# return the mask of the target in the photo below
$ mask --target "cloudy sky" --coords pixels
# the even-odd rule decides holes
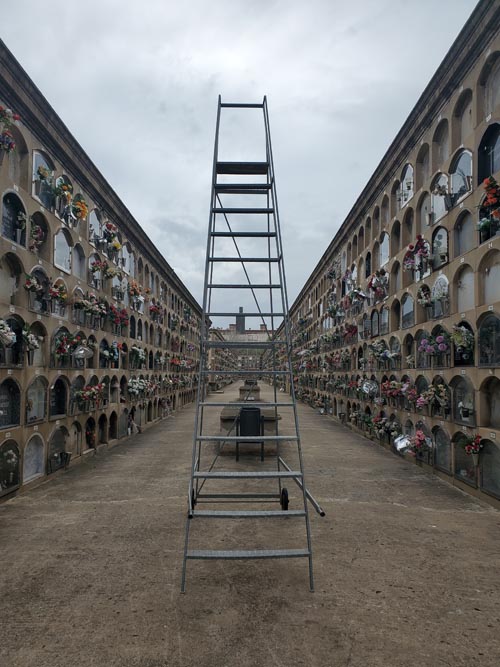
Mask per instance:
[[[2,38],[115,190],[194,295],[201,303],[217,97],[220,92],[224,101],[260,101],[265,93],[268,99],[290,301],[293,301],[475,6],[475,0],[357,0],[192,0],[183,3],[170,0],[86,0],[82,2],[17,0],[9,5],[8,20],[2,22]],[[227,125],[226,146],[237,153],[240,135],[249,136],[236,119]]]

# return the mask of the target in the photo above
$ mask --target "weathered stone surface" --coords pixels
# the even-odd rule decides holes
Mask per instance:
[[[179,594],[188,478],[194,409],[191,405],[175,417],[57,477],[43,485],[0,506],[0,532],[2,536],[0,664],[4,667],[242,667],[300,665],[311,667],[438,667],[497,667],[500,663],[499,620],[500,566],[499,513],[302,405],[300,411],[308,486],[327,512],[325,519],[311,513],[315,562],[316,593],[309,593],[306,560],[189,564],[186,595]],[[206,536],[215,535],[229,544],[238,530],[231,521],[217,528],[215,521],[207,521]],[[274,538],[275,523],[244,524],[263,545]],[[297,490],[291,489],[291,508],[298,507]],[[289,529],[290,536],[302,528],[288,519]],[[262,387],[262,398],[271,399],[270,389]],[[258,465],[256,456],[240,464]]]

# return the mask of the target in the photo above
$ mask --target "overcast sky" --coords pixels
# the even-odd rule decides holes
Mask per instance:
[[[201,302],[217,98],[220,92],[224,101],[261,101],[264,93],[268,99],[289,292],[291,304],[475,6],[475,0],[357,0],[191,0],[182,3],[169,0],[87,0],[83,2],[17,0],[11,3],[2,26],[2,38],[79,142],[193,294]],[[233,139],[238,131],[238,123],[231,125]]]

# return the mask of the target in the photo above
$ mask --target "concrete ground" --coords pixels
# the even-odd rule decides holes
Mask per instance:
[[[302,405],[300,411],[308,485],[328,514],[323,518],[311,513],[316,591],[309,593],[306,560],[190,563],[186,595],[179,593],[194,405],[174,417],[109,450],[101,452],[37,488],[0,505],[1,564],[0,571],[0,666],[7,667],[206,667],[314,666],[377,667],[500,666],[500,513]],[[237,522],[208,520],[201,536],[231,542]],[[243,530],[263,544],[278,536],[275,519]],[[290,534],[301,531],[293,518],[280,522]],[[237,387],[226,389],[226,398],[235,398]],[[297,491],[293,489],[291,507],[298,507]],[[240,464],[259,465],[248,457]]]

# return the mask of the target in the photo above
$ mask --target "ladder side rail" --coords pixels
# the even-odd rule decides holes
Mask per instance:
[[[204,371],[204,367],[207,363],[207,349],[203,341],[208,340],[209,334],[209,328],[206,316],[209,278],[209,268],[210,264],[208,260],[210,251],[210,247],[212,240],[211,233],[215,220],[212,210],[215,199],[215,185],[217,177],[216,168],[218,157],[218,147],[220,123],[221,111],[221,97],[219,94],[217,112],[212,175],[212,181],[211,202],[208,225],[204,278],[204,290],[202,308],[202,315],[200,337],[200,348],[199,381],[197,391],[197,401],[195,415],[193,438],[193,446],[191,472],[188,503],[189,503],[189,511],[192,512],[193,475],[196,467],[196,458],[197,448],[199,444],[196,438],[197,435],[201,435],[199,419],[199,407],[203,400],[204,382],[205,376]]]
[[[304,508],[306,511],[306,534],[308,550],[310,554],[309,561],[309,567],[310,589],[314,591],[314,582],[312,562],[312,547],[309,515],[307,509],[306,481],[304,474],[304,464],[300,436],[298,416],[293,378],[293,372],[291,356],[292,345],[291,344],[291,336],[289,316],[288,297],[286,284],[282,241],[275,179],[269,118],[267,104],[267,98],[264,96],[264,109],[266,140],[266,146],[268,154],[269,169],[272,180],[272,191],[277,235],[276,240],[280,261],[278,264],[280,275],[281,283],[283,287],[284,313],[284,326],[287,343],[287,358],[290,376],[292,401],[294,405],[293,409],[295,426],[297,438],[297,447],[300,469],[304,475],[302,479],[303,485],[302,489]]]

